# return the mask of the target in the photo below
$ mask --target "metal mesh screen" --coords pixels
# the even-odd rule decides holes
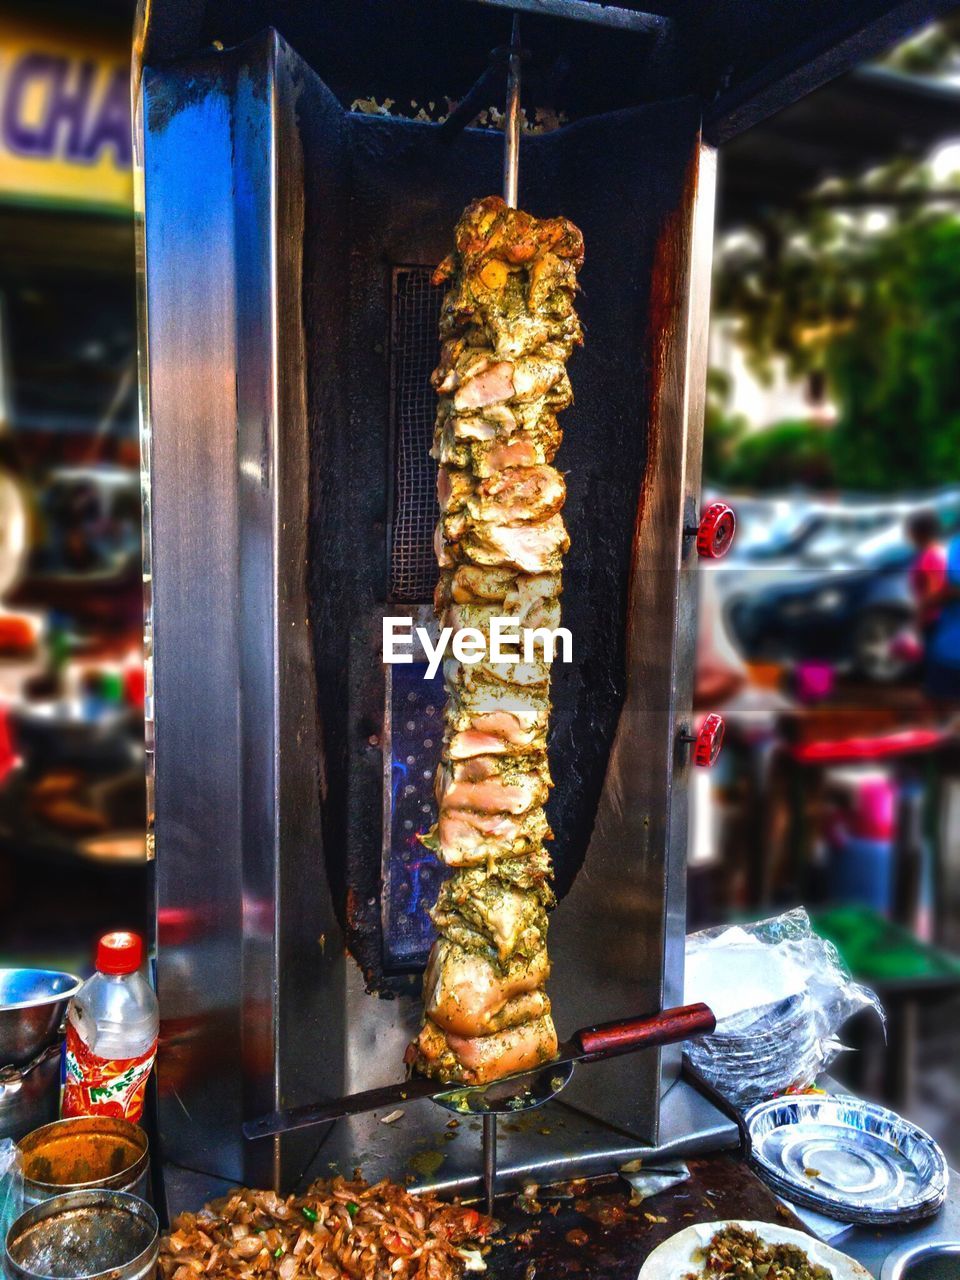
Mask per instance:
[[[392,373],[394,464],[394,494],[389,583],[389,596],[394,601],[423,602],[432,598],[438,572],[433,547],[433,536],[438,513],[436,494],[437,464],[429,457],[437,400],[428,378],[438,360],[438,326],[444,287],[431,285],[431,267],[397,267],[393,280]]]

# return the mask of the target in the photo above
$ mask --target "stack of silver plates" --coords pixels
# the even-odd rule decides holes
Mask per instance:
[[[752,1107],[743,1118],[751,1145],[750,1160],[763,1180],[786,1199],[844,1221],[878,1225],[916,1221],[934,1214],[945,1200],[949,1174],[943,1152],[932,1138],[914,1125],[881,1106],[850,1097],[810,1094],[772,1099]]]
[[[805,1084],[817,1077],[823,1065],[817,1036],[813,1004],[804,993],[785,998],[775,1006],[753,1009],[724,1019],[714,1034],[687,1041],[684,1051],[692,1067],[717,1091],[740,1108],[782,1092],[799,1082]]]

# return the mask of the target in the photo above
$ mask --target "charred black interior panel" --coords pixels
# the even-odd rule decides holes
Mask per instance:
[[[390,611],[390,523],[394,511],[397,453],[392,435],[391,331],[398,267],[433,266],[449,249],[457,217],[468,202],[500,187],[501,138],[468,129],[452,147],[439,142],[435,126],[342,113],[336,98],[310,78],[302,92],[306,180],[305,310],[312,461],[310,588],[322,752],[320,779],[327,869],[353,954],[373,987],[385,992],[381,904],[385,668],[381,661],[381,618]],[[665,220],[681,199],[684,172],[676,157],[688,155],[699,121],[695,102],[683,100],[613,114],[522,141],[520,195],[523,207],[540,216],[569,215],[583,230],[587,248],[580,305],[587,341],[569,365],[577,402],[563,415],[564,441],[557,459],[568,480],[567,520],[573,544],[564,571],[563,620],[574,636],[574,663],[555,665],[550,753],[555,789],[549,806],[558,892],[564,895],[583,861],[624,696],[627,588],[645,464],[651,349],[648,323],[653,255]]]
[[[525,51],[523,103],[530,115],[543,106],[560,111],[570,120],[691,94],[703,102],[707,134],[712,141],[726,141],[818,85],[884,50],[955,5],[952,0],[856,0],[840,6],[835,0],[782,0],[765,4],[742,0],[617,0],[616,7],[664,17],[659,30],[633,31],[524,10],[520,20]],[[512,15],[506,7],[460,0],[328,0],[303,5],[292,0],[169,0],[150,17],[147,60],[163,61],[213,47],[239,44],[267,26],[275,26],[348,108],[355,99],[390,100],[395,114],[443,110],[447,100],[459,101],[486,68],[490,49],[508,43]],[[494,95],[488,105],[503,105]],[[578,2],[569,0],[567,15]]]

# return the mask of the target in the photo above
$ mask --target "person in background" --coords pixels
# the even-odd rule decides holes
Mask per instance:
[[[905,638],[908,648],[907,657],[922,657],[924,692],[928,701],[927,714],[936,720],[940,716],[939,697],[936,691],[943,681],[930,652],[936,625],[942,610],[940,598],[946,583],[946,553],[940,540],[942,530],[938,514],[929,508],[915,512],[906,520],[905,535],[915,551],[909,574],[910,588],[915,608],[915,633],[921,644],[921,653],[914,652],[915,641],[909,634]]]
[[[938,589],[931,593],[927,600],[930,620],[927,624],[925,662],[925,691],[940,719],[945,719],[956,714],[960,707],[960,534],[955,534],[947,546],[944,578]]]
[[[941,527],[939,517],[935,511],[927,509],[915,513],[908,519],[906,531],[908,539],[917,553],[910,570],[910,586],[917,608],[917,618],[918,628],[926,643],[928,632],[940,613],[940,606],[935,600],[946,584],[946,554],[941,543]]]

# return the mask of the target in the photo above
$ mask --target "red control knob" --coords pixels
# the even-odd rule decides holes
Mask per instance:
[[[709,505],[703,513],[696,530],[696,547],[699,557],[709,559],[719,559],[728,552],[732,544],[736,529],[736,513],[725,503],[718,501]]]
[[[725,725],[723,718],[719,714],[711,713],[705,716],[695,736],[689,735],[687,739],[693,743],[692,759],[694,764],[700,767],[710,767],[715,764],[719,755],[724,737]]]

